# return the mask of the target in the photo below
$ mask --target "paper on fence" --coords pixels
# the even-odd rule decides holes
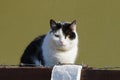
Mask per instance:
[[[51,80],[80,80],[80,79],[81,74],[82,66],[78,65],[57,65],[55,66],[54,66],[52,71]]]

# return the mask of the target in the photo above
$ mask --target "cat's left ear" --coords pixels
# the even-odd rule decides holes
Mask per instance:
[[[72,31],[76,31],[76,20],[73,20],[70,26],[70,27]]]
[[[50,21],[50,26],[53,31],[56,27],[57,25],[57,24],[52,18]]]

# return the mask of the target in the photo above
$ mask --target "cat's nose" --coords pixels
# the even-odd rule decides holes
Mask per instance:
[[[62,45],[66,45],[63,43],[65,42],[61,40],[60,43]]]

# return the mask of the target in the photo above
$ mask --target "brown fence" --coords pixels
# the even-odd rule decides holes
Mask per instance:
[[[21,67],[10,67],[12,68],[8,67],[4,67],[0,68],[0,80],[50,80],[51,76],[51,74],[52,68],[45,68],[43,67],[44,68],[35,67],[37,68],[27,67],[28,68],[24,67],[25,68]],[[95,69],[91,69],[85,68],[87,69],[82,69],[81,80],[120,80],[120,70],[107,70]]]

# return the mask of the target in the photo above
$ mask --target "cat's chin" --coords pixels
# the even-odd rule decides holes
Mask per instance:
[[[57,48],[57,51],[62,51],[63,52],[67,51],[67,49]]]
[[[68,51],[69,49],[64,46],[63,46],[56,48],[58,51]]]

